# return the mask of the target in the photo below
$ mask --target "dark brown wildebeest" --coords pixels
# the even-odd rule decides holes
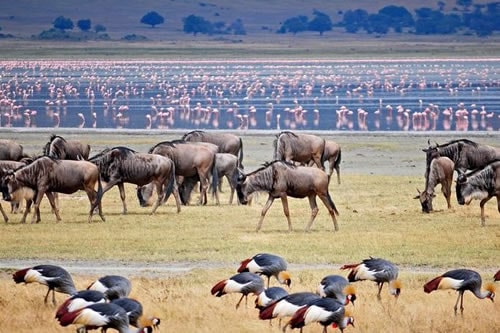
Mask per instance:
[[[174,162],[176,175],[182,177],[198,177],[201,185],[199,204],[207,204],[207,193],[209,186],[210,175],[212,175],[212,184],[215,190],[217,189],[218,179],[215,167],[215,153],[210,149],[202,145],[191,143],[181,140],[176,140],[172,141],[164,141],[157,144],[148,151],[151,154],[157,154],[165,156],[169,158]],[[179,186],[181,185],[181,181],[179,181]]]
[[[235,192],[238,178],[241,169],[238,168],[239,162],[237,157],[232,154],[226,153],[217,153],[215,156],[215,161],[218,180],[219,178],[220,182],[224,176],[227,179],[229,184],[230,190],[229,204],[231,205],[233,201],[234,193]],[[188,178],[183,180],[181,198],[184,198],[182,202],[188,202],[192,190],[197,182],[197,178]],[[218,191],[213,191],[216,200],[216,204],[219,205],[220,203]]]
[[[241,138],[233,134],[229,133],[212,133],[204,131],[199,130],[195,130],[187,133],[183,135],[182,140],[190,142],[207,142],[212,143],[219,147],[218,153],[227,153],[232,154],[238,157],[240,167],[242,167],[243,155],[243,143]]]
[[[29,188],[23,187],[12,193],[11,208],[11,213],[25,200],[26,204],[26,208],[21,219],[21,223],[25,223],[27,215],[33,202],[34,195],[34,191]],[[10,170],[15,170],[26,165],[27,163],[15,161],[0,160],[0,179]],[[0,203],[0,211],[3,216],[5,222],[8,222],[9,219],[3,208]],[[38,211],[37,223],[40,220],[40,215]]]
[[[46,193],[57,221],[61,220],[58,209],[55,204],[54,196],[52,192],[71,194],[79,190],[83,190],[86,192],[91,205],[89,215],[88,222],[91,222],[94,210],[98,206],[100,218],[105,221],[101,208],[102,188],[98,168],[93,164],[87,161],[60,160],[47,156],[42,156],[37,158],[31,163],[18,169],[9,171],[2,179],[1,186],[4,200],[11,201],[13,193],[17,190],[23,187],[31,188],[36,194],[34,202],[34,206],[35,212],[32,217],[31,223],[35,222],[36,217],[42,197]],[[97,192],[95,189],[97,184]]]
[[[324,156],[323,157],[324,161],[328,161],[329,165],[328,175],[331,177],[334,169],[337,174],[337,180],[338,184],[341,184],[340,174],[341,154],[341,148],[339,144],[333,141],[325,140]],[[310,166],[314,165],[314,160],[310,160],[308,165]]]
[[[28,157],[23,151],[23,148],[21,144],[12,140],[0,140],[0,160],[4,160],[19,161],[23,158]]]
[[[311,210],[311,218],[305,230],[309,231],[314,220],[318,212],[318,207],[316,201],[318,195],[327,208],[331,217],[336,231],[338,230],[337,221],[335,215],[339,215],[336,207],[328,191],[329,177],[325,172],[317,168],[313,168],[304,166],[297,166],[285,161],[273,161],[256,170],[245,175],[240,175],[237,187],[237,192],[240,203],[244,204],[248,203],[249,195],[257,191],[268,192],[268,198],[261,213],[261,216],[257,226],[256,231],[260,230],[265,215],[275,199],[280,198],[282,202],[284,213],[287,219],[289,232],[292,230],[291,222],[288,205],[287,197],[301,198],[308,197]]]
[[[159,205],[164,201],[173,193],[176,200],[177,208],[177,212],[180,212],[180,204],[175,177],[175,166],[172,160],[164,156],[152,154],[139,153],[127,147],[113,147],[115,148],[106,149],[89,159],[89,162],[94,163],[99,169],[101,178],[106,184],[103,190],[103,194],[116,185],[118,186],[123,207],[123,214],[127,214],[124,183],[132,183],[139,187],[151,183],[156,190],[157,195],[157,199],[150,214],[154,214]],[[146,206],[145,202],[141,202],[140,197],[139,198],[141,206]]]
[[[59,159],[76,160],[86,160],[89,158],[90,150],[90,145],[82,143],[77,140],[67,140],[60,136],[56,135],[52,135],[49,140],[46,144],[43,149],[43,155],[45,155]]]
[[[467,139],[460,139],[451,141],[445,144],[432,146],[428,141],[429,147],[423,150],[426,154],[426,174],[429,170],[432,159],[441,156],[445,156],[451,159],[454,163],[454,169],[463,173],[467,170],[474,170],[485,166],[496,159],[500,159],[500,148],[495,147],[474,142]]]
[[[465,173],[460,173],[457,179],[456,186],[456,190],[458,202],[461,205],[469,205],[473,199],[480,200],[481,216],[481,225],[484,226],[485,222],[484,206],[492,197],[496,197],[498,210],[500,213],[500,160],[496,160],[482,168]]]
[[[319,136],[308,134],[295,133],[288,131],[283,131],[278,134],[273,142],[274,150],[273,158],[276,160],[282,160],[290,162],[292,161],[300,163],[307,163],[312,160],[321,170],[324,170],[324,162],[325,140]]]
[[[417,189],[419,193],[414,199],[419,199],[422,207],[422,211],[429,214],[433,209],[432,201],[435,196],[434,191],[435,187],[439,184],[441,184],[441,190],[447,202],[448,209],[451,209],[451,188],[453,181],[454,163],[447,157],[440,157],[432,159],[430,170],[426,177],[426,185],[425,190],[421,192]]]

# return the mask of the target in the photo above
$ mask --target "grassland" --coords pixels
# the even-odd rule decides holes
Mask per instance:
[[[397,304],[384,289],[382,301],[377,302],[375,286],[368,282],[356,283],[359,301],[352,310],[356,320],[355,332],[426,332],[454,331],[494,332],[500,327],[499,304],[477,299],[469,293],[466,297],[464,318],[454,316],[452,307],[456,297],[453,292],[440,291],[429,295],[423,293],[422,286],[428,279],[451,268],[467,267],[478,270],[488,282],[498,267],[500,221],[494,200],[486,205],[487,218],[486,227],[480,227],[478,201],[465,208],[454,203],[448,211],[444,199],[438,191],[432,214],[421,214],[419,202],[413,199],[417,188],[423,188],[424,155],[421,151],[428,139],[442,142],[465,135],[458,133],[437,134],[324,132],[320,134],[341,144],[343,149],[342,184],[330,183],[330,191],[339,210],[340,231],[336,233],[323,205],[310,233],[302,231],[311,213],[306,200],[290,199],[290,207],[294,231],[288,234],[280,202],[276,201],[267,215],[260,233],[254,231],[265,198],[262,194],[252,206],[227,206],[228,187],[222,195],[223,205],[186,206],[176,215],[172,198],[153,215],[149,215],[150,208],[139,208],[132,185],[126,185],[129,215],[121,215],[121,203],[117,190],[113,189],[104,196],[103,204],[107,222],[87,223],[88,205],[83,193],[61,197],[63,223],[57,224],[44,198],[42,209],[42,222],[34,225],[18,223],[20,216],[14,215],[9,223],[0,225],[0,262],[3,268],[0,272],[0,304],[7,310],[0,313],[5,331],[27,332],[35,329],[46,332],[68,332],[73,329],[59,327],[53,318],[54,308],[43,305],[44,287],[32,285],[14,285],[9,274],[25,265],[48,262],[65,266],[74,276],[77,287],[83,288],[99,275],[117,273],[129,276],[134,284],[132,296],[142,301],[146,309],[162,318],[162,331],[189,332],[234,332],[279,331],[277,325],[259,321],[250,296],[248,308],[233,309],[239,296],[230,294],[219,299],[210,295],[210,288],[218,281],[234,274],[240,260],[259,252],[279,253],[289,261],[293,282],[290,292],[313,291],[323,276],[329,274],[346,274],[338,270],[342,264],[356,262],[369,256],[386,257],[399,265],[404,288]],[[105,147],[123,144],[144,152],[156,142],[180,137],[180,132],[102,132],[92,131],[72,132],[60,129],[62,135],[90,142],[95,153]],[[245,164],[249,171],[271,157],[272,132],[241,132],[245,147]],[[0,138],[13,138],[22,142],[29,153],[39,153],[49,133],[12,130],[0,132]],[[498,133],[470,134],[466,137],[483,143],[496,144]],[[316,332],[321,329],[313,324],[304,332]],[[65,295],[58,295],[59,303]]]

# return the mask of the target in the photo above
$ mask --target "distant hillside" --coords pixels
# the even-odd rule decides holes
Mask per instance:
[[[310,17],[315,9],[329,15],[334,24],[341,20],[345,11],[360,8],[374,14],[380,9],[389,5],[403,6],[413,13],[415,8],[429,7],[436,10],[440,2],[444,4],[444,11],[450,11],[457,7],[456,1],[442,1],[430,0],[410,1],[404,0],[394,1],[372,0],[345,1],[321,0],[292,0],[280,1],[258,0],[228,0],[214,1],[186,0],[148,0],[134,1],[112,0],[88,0],[84,1],[66,0],[15,0],[13,1],[0,1],[0,33],[12,35],[17,38],[26,38],[39,35],[42,31],[51,29],[55,18],[59,16],[70,18],[75,23],[81,19],[90,19],[93,26],[100,24],[106,27],[106,32],[111,39],[118,40],[127,35],[143,36],[154,41],[175,41],[187,39],[194,39],[192,35],[185,34],[182,30],[183,26],[182,19],[192,14],[203,17],[212,22],[222,21],[228,23],[241,18],[247,32],[246,36],[238,36],[239,40],[246,41],[281,38],[275,32],[286,19],[294,16],[303,15]],[[140,22],[141,17],[149,11],[156,11],[165,18],[165,23],[152,28]],[[344,29],[335,28],[333,32],[327,32],[326,35],[345,35]],[[494,1],[474,0],[474,4],[490,3]],[[198,39],[209,38],[200,35]],[[72,31],[79,31],[76,26]]]

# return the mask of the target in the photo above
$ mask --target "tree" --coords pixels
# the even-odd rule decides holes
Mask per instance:
[[[387,23],[396,30],[400,29],[403,27],[411,27],[415,25],[413,17],[409,11],[405,7],[392,5],[389,5],[379,10],[379,14],[384,15],[387,19]]]
[[[456,4],[459,6],[463,7],[464,12],[465,11],[468,11],[468,8],[472,5],[473,1],[474,0],[456,0]]]
[[[365,23],[367,22],[369,14],[366,10],[362,9],[358,9],[354,10],[349,10],[344,13],[342,22],[341,23],[345,28],[346,31],[350,33],[355,33],[361,28],[365,27]]]
[[[308,26],[308,30],[312,31],[316,31],[320,33],[321,37],[325,31],[331,31],[333,26],[332,22],[330,18],[327,14],[314,10],[313,15],[315,15],[315,18],[309,22]]]
[[[307,26],[308,18],[305,16],[297,16],[288,19],[284,22],[278,31],[278,33],[283,33],[290,32],[294,34],[295,35],[299,32],[305,31],[307,30]]]
[[[97,24],[94,28],[94,30],[96,33],[105,32],[107,30],[105,26],[101,24]]]
[[[243,23],[241,19],[237,19],[230,25],[230,29],[233,33],[235,35],[246,35],[246,31],[244,27]]]
[[[77,23],[78,28],[83,31],[89,31],[91,28],[91,20],[89,19],[80,19],[82,20],[78,20]]]
[[[193,33],[194,36],[199,33],[206,34],[212,34],[214,29],[212,23],[202,17],[191,14],[187,17],[183,18],[183,25],[184,23],[183,31],[187,33]]]
[[[69,30],[73,29],[74,25],[72,20],[63,16],[58,16],[53,22],[54,29],[55,28],[63,31],[67,29]]]
[[[164,19],[161,15],[154,11],[151,11],[146,14],[141,18],[140,23],[146,24],[149,25],[153,28],[157,25],[162,24],[164,23]]]

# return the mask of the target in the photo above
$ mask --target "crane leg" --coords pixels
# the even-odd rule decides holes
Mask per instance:
[[[245,296],[246,295],[242,295],[240,299],[236,305],[236,309],[238,309],[240,305],[241,302]]]
[[[457,314],[457,310],[459,301],[462,294],[462,292],[459,292],[456,302],[454,306],[454,309],[455,315]]]

